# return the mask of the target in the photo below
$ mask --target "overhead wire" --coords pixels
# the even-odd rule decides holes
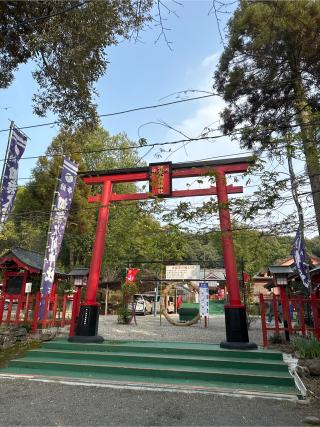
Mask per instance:
[[[98,115],[99,118],[109,117],[140,111],[151,109],[159,108],[172,105],[201,99],[210,98],[214,96],[221,97],[223,96],[223,93],[213,92],[215,93],[208,93],[208,94],[195,97],[191,97],[168,102],[150,105],[148,106],[136,107],[116,112],[101,114]],[[50,126],[62,124],[62,121],[52,121],[54,122],[49,122],[32,125],[26,125],[18,127],[19,130],[29,129],[47,126]],[[263,87],[264,89],[268,87],[278,87],[278,84],[269,83],[271,84],[264,84]],[[5,132],[10,131],[10,128],[6,128],[4,129],[0,129],[0,132]],[[285,82],[292,82],[292,78],[284,81]],[[293,117],[299,113],[293,113],[292,116]],[[181,92],[185,93],[188,91],[183,91]],[[202,90],[198,92],[203,92]],[[291,125],[287,127],[292,127]]]
[[[158,146],[172,145],[187,142],[192,142],[206,140],[214,140],[227,137],[236,135],[240,135],[242,130],[248,129],[248,126],[245,126],[227,134],[206,136],[199,136],[201,137],[183,139],[171,141],[166,141],[157,143],[155,142],[147,144],[126,146],[107,148],[95,150],[81,150],[71,151],[67,153],[52,154],[24,157],[19,160],[26,160],[42,158],[61,157],[67,154],[69,155],[74,154],[90,154],[104,152],[120,151],[134,149],[140,149],[145,147]],[[304,126],[309,126],[320,125],[320,122],[313,122]],[[275,147],[276,148],[286,147],[288,144],[276,144]],[[266,130],[273,131],[282,129],[285,127],[280,127],[277,129],[273,128],[269,128]],[[301,126],[299,124],[290,126],[290,128],[295,127]],[[217,131],[221,129],[213,129],[213,131]],[[257,152],[261,152],[261,149],[258,149]],[[5,161],[5,159],[0,159],[0,161]],[[263,127],[261,130],[263,131]]]
[[[116,112],[109,113],[103,114],[99,114],[98,117],[110,117],[129,113],[134,112],[145,110],[159,108],[172,105],[191,101],[196,100],[207,98],[220,95],[213,93],[212,94],[204,95],[196,97],[192,97],[184,99],[151,105],[147,106],[137,107]],[[41,127],[57,125],[63,123],[59,121],[55,121],[53,122],[49,122],[33,125],[27,125],[16,127],[20,130],[29,129]],[[10,127],[5,129],[0,129],[0,132],[5,132],[10,131]]]

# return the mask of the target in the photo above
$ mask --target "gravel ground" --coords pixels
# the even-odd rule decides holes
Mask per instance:
[[[208,328],[204,328],[204,321],[195,325],[189,326],[177,326],[171,325],[162,315],[161,324],[159,314],[156,318],[152,315],[140,316],[136,316],[137,326],[133,322],[129,325],[122,325],[117,323],[117,316],[111,315],[106,316],[100,316],[99,323],[99,334],[106,339],[150,340],[173,341],[201,342],[212,343],[219,343],[226,339],[225,328],[225,323],[224,316],[210,316]],[[249,336],[250,340],[260,345],[262,343],[260,318],[258,317],[250,324]],[[178,319],[178,315],[172,315],[173,318]]]
[[[111,388],[79,384],[66,384],[51,382],[37,382],[20,379],[10,379],[0,378],[0,426],[209,426],[305,426],[307,416],[320,417],[320,406],[318,401],[304,403],[266,399],[205,394]],[[146,316],[137,317],[137,325],[121,325],[117,323],[117,316],[100,316],[99,334],[108,339],[183,341],[217,343],[225,339],[224,316],[211,317],[207,330],[202,323],[188,327],[172,326],[163,317],[160,325],[160,317]],[[258,317],[251,325],[249,333],[252,341],[261,344],[261,330],[260,321]]]
[[[305,426],[304,420],[306,416],[320,417],[320,406],[315,404],[303,405],[294,402],[286,401],[244,398],[215,395],[133,390],[121,390],[88,386],[1,379],[0,396],[0,426],[7,426]]]

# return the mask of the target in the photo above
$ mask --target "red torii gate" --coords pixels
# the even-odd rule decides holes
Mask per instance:
[[[245,306],[241,303],[235,256],[232,236],[230,214],[228,206],[228,194],[243,193],[243,186],[227,185],[226,174],[242,173],[247,171],[253,158],[242,157],[200,162],[193,162],[172,164],[171,162],[163,163],[153,163],[145,167],[83,172],[78,174],[87,185],[102,185],[101,194],[89,197],[87,201],[100,204],[97,227],[84,303],[81,305],[75,335],[69,338],[70,341],[87,342],[102,342],[103,338],[97,335],[98,329],[98,312],[99,304],[95,301],[98,287],[105,242],[108,220],[109,206],[111,202],[130,200],[143,200],[156,197],[172,197],[176,198],[209,195],[218,195],[220,226],[222,234],[222,242],[229,302],[225,307],[226,341],[221,343],[222,348],[257,348],[256,344],[249,342]],[[172,179],[205,176],[214,176],[216,185],[203,189],[172,190]],[[137,193],[119,194],[113,191],[113,184],[120,183],[138,182],[139,181],[149,181],[149,193]]]

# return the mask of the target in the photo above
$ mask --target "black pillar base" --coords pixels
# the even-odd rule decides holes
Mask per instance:
[[[220,347],[225,349],[242,350],[254,350],[258,349],[257,344],[250,342],[245,343],[241,342],[230,342],[224,341],[220,343]]]
[[[220,343],[220,347],[230,349],[250,350],[257,349],[257,345],[254,343],[250,343],[249,340],[247,323],[246,314],[246,310],[244,306],[236,308],[225,306],[225,313],[226,335],[226,341]]]
[[[75,336],[69,337],[68,341],[72,342],[89,343],[102,343],[104,339],[100,336],[97,335],[98,330],[99,312],[99,305],[86,305],[81,305],[76,327]]]
[[[101,343],[105,340],[104,339],[103,337],[98,335],[94,336],[80,336],[74,335],[76,336],[70,336],[68,339],[69,342],[84,343]]]

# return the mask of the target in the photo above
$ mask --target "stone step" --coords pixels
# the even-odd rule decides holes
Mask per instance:
[[[59,341],[52,341],[43,343],[42,347],[47,349],[66,350],[77,351],[112,352],[141,353],[141,352],[159,355],[161,354],[197,356],[202,357],[217,357],[229,359],[250,359],[266,361],[282,361],[282,354],[278,352],[266,351],[262,349],[246,351],[244,350],[230,350],[222,349],[216,344],[189,343],[185,342],[170,342],[148,341],[105,341],[101,344],[93,344],[71,343],[64,340]]]
[[[240,369],[253,371],[268,372],[272,373],[275,372],[288,374],[288,366],[282,361],[268,361],[265,363],[260,360],[246,359],[242,358],[236,359],[227,359],[215,356],[209,357],[204,357],[184,355],[180,355],[140,353],[112,352],[113,353],[103,352],[88,352],[69,350],[54,350],[46,349],[37,349],[29,351],[27,357],[34,359],[43,359],[48,360],[55,359],[59,359],[79,361],[87,360],[94,361],[101,363],[111,363],[115,362],[128,363],[132,363],[144,365],[151,364],[192,367],[211,367],[227,369]]]
[[[202,385],[213,386],[217,383],[223,383],[240,388],[243,386],[248,387],[254,387],[271,388],[275,390],[279,388],[293,391],[295,390],[293,380],[289,374],[286,376],[262,374],[255,372],[245,372],[238,370],[226,371],[215,369],[197,369],[193,368],[191,369],[160,367],[156,365],[144,367],[131,364],[123,365],[114,363],[110,365],[104,364],[89,363],[87,360],[82,363],[76,363],[75,361],[55,360],[46,361],[27,358],[12,360],[10,364],[11,371],[16,368],[33,372],[44,371],[49,375],[61,376],[61,373],[68,373],[68,376],[78,376],[79,373],[85,373],[87,377],[97,377],[102,378],[111,376],[116,379],[122,378],[129,382],[132,377],[151,382],[155,380],[185,382],[195,385]]]
[[[4,375],[21,375],[34,378],[45,377],[58,379],[73,378],[77,380],[114,382],[121,384],[148,384],[152,387],[156,384],[161,387],[202,388],[214,390],[227,388],[232,391],[253,391],[257,393],[297,396],[299,393],[295,386],[293,377],[289,374],[287,366],[283,361],[281,353],[261,349],[248,351],[220,349],[219,345],[198,343],[178,342],[143,341],[106,341],[101,344],[70,343],[61,339],[43,343],[41,348],[29,351],[24,358],[12,360],[7,368],[0,372]]]

